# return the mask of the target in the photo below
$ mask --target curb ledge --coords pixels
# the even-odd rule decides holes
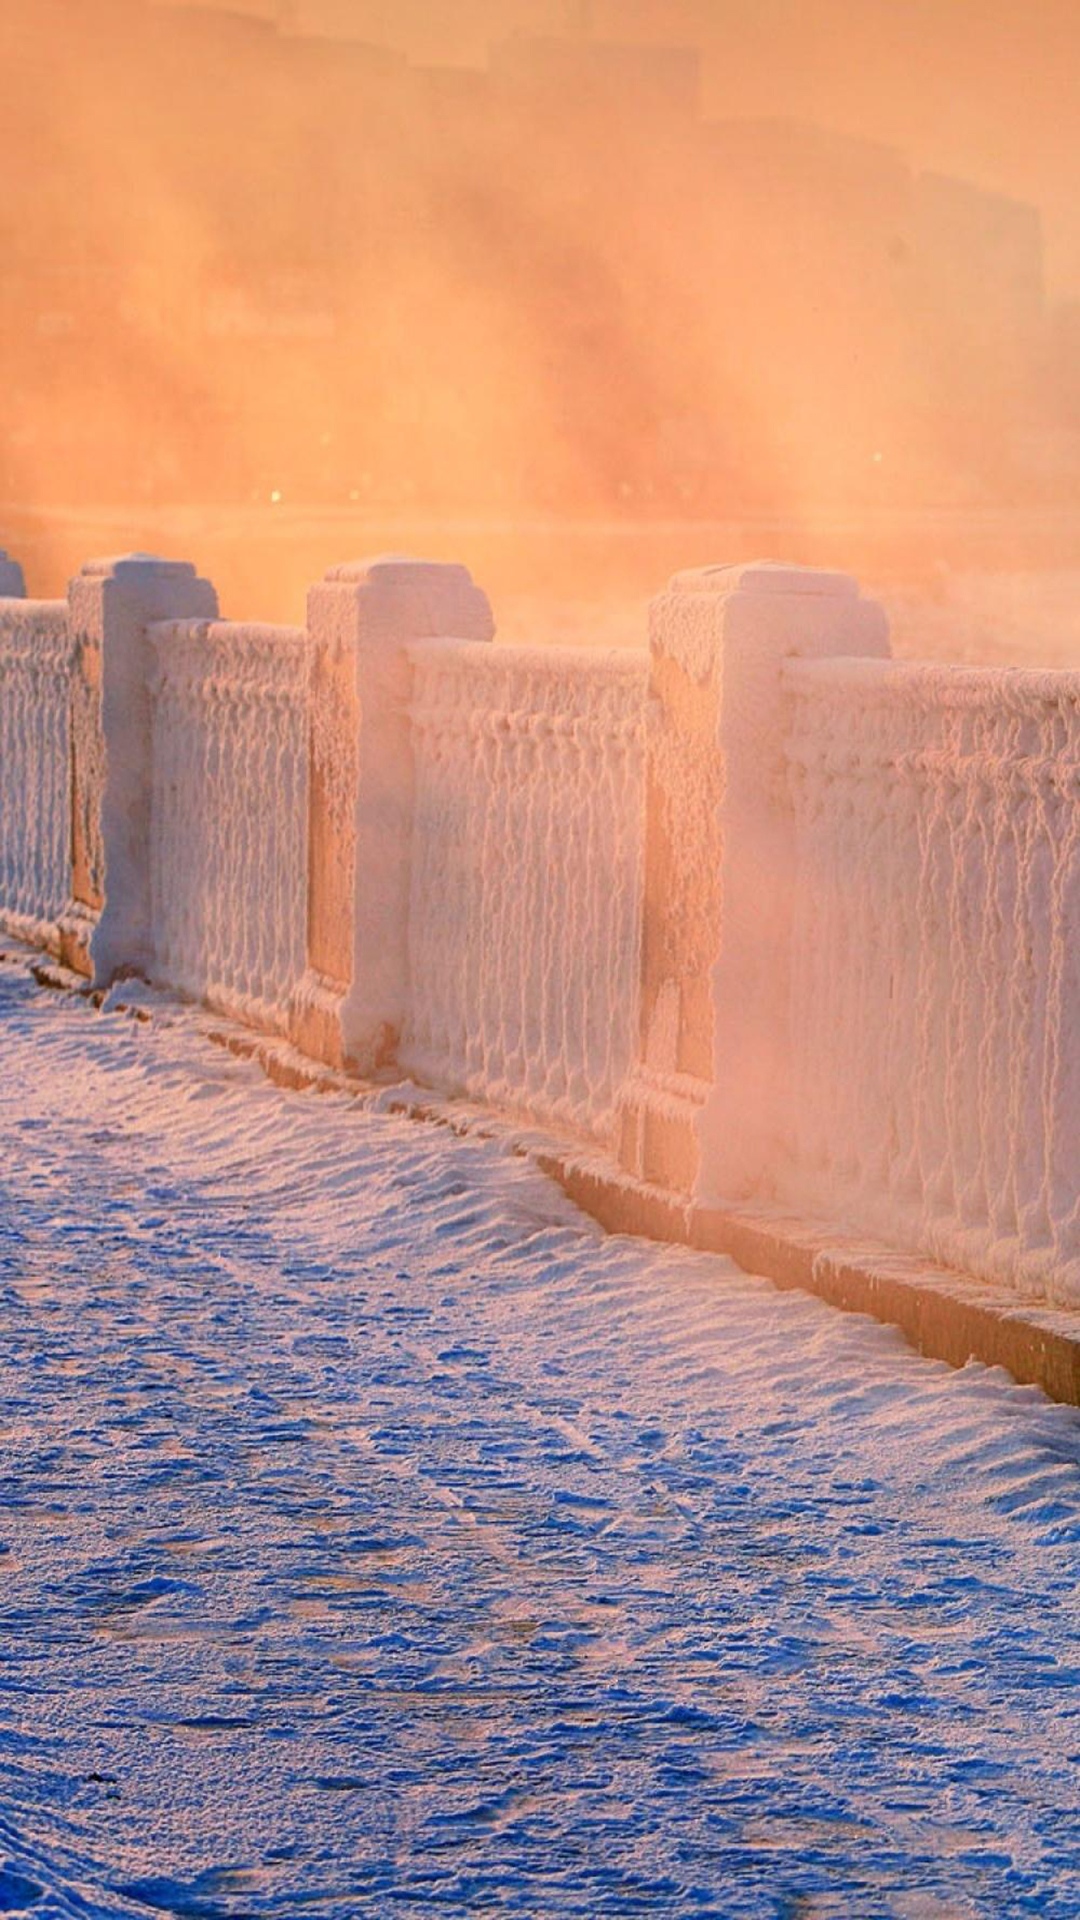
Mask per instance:
[[[210,1037],[239,1055],[256,1058],[270,1078],[282,1086],[359,1093],[385,1111],[448,1126],[459,1133],[510,1139],[603,1229],[727,1256],[747,1272],[767,1278],[779,1288],[808,1291],[842,1311],[866,1314],[897,1328],[919,1353],[960,1368],[972,1360],[1009,1371],[1018,1383],[1036,1385],[1052,1400],[1080,1407],[1080,1313],[1018,1300],[1006,1290],[866,1238],[848,1238],[822,1222],[763,1206],[728,1211],[696,1207],[665,1190],[634,1181],[605,1159],[531,1125],[416,1088],[368,1083],[317,1065],[293,1047],[235,1029],[211,1029]]]
[[[1053,1400],[1080,1407],[1080,1312],[1019,1300],[1007,1290],[893,1249],[883,1242],[845,1237],[821,1222],[766,1207],[726,1211],[696,1208],[658,1189],[637,1186],[597,1161],[584,1161],[557,1154],[537,1157],[577,1204],[611,1231],[632,1233],[726,1255],[746,1271],[766,1277],[781,1289],[803,1289],[843,1311],[864,1313],[897,1327],[919,1353],[959,1368],[971,1360],[1007,1369],[1019,1383],[1038,1385]]]
[[[867,1314],[898,1329],[917,1352],[959,1368],[972,1360],[1009,1371],[1018,1383],[1035,1385],[1054,1401],[1080,1407],[1080,1312],[1018,1300],[1004,1289],[903,1253],[871,1239],[844,1237],[821,1222],[767,1207],[726,1210],[699,1208],[667,1191],[632,1180],[604,1158],[530,1124],[399,1082],[372,1083],[318,1064],[290,1044],[212,1017],[204,1031],[208,1040],[258,1064],[272,1082],[287,1089],[348,1093],[367,1106],[448,1127],[459,1134],[500,1139],[527,1157],[560,1185],[570,1200],[606,1230],[719,1254],[784,1290],[801,1289],[843,1311]],[[73,992],[99,1003],[81,977],[34,954],[8,953],[1,958],[25,963],[40,987]]]

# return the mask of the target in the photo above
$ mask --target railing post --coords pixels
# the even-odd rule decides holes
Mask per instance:
[[[143,971],[150,962],[153,950],[149,869],[152,781],[148,626],[152,621],[189,617],[214,618],[218,612],[215,590],[190,564],[136,554],[86,563],[69,588],[70,619],[89,706],[97,703],[96,684],[100,686],[100,874],[95,874],[92,844],[84,846],[85,886],[91,893],[103,883],[104,903],[90,939],[90,965],[95,982],[105,984],[121,970]],[[76,820],[94,813],[92,720],[88,719],[83,761],[75,763]],[[96,821],[85,828],[88,844],[95,839]],[[78,881],[79,846],[76,834],[76,877]]]
[[[25,581],[21,566],[8,555],[4,550],[0,548],[0,598],[25,598]]]
[[[792,817],[786,784],[786,720],[781,668],[785,657],[889,653],[887,624],[881,607],[860,597],[857,582],[843,574],[761,563],[742,567],[710,567],[676,575],[650,608],[651,699],[647,773],[640,1052],[620,1101],[619,1155],[623,1168],[636,1177],[703,1202],[742,1198],[758,1189],[779,1146],[789,978]]]
[[[412,682],[406,648],[414,641],[431,638],[491,640],[494,628],[490,605],[464,566],[383,556],[333,568],[309,593],[308,625],[312,656],[308,942],[307,967],[292,1005],[290,1032],[294,1043],[310,1056],[366,1074],[394,1057],[406,1004],[408,914],[413,795],[413,765],[408,703]]]

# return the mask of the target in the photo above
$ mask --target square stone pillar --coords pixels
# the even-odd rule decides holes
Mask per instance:
[[[8,555],[5,550],[0,549],[0,598],[25,598],[25,582],[21,566]]]
[[[634,1176],[701,1202],[747,1198],[765,1178],[782,1121],[790,942],[790,880],[795,826],[785,778],[786,716],[781,671],[784,658],[888,654],[887,622],[880,606],[863,599],[850,576],[762,562],[745,567],[709,567],[676,575],[650,608],[651,699],[647,770],[640,1055],[620,1099],[620,1164]]]
[[[429,637],[489,641],[495,632],[490,606],[465,567],[388,555],[334,568],[308,595],[308,627],[312,653],[312,692],[307,969],[292,1003],[290,1037],[306,1054],[366,1075],[394,1057],[406,1007],[408,919],[414,784],[409,704],[412,677],[407,648]]]
[[[142,972],[151,964],[153,951],[149,869],[152,785],[152,742],[147,625],[158,620],[217,617],[216,591],[187,563],[134,554],[86,563],[69,587],[70,618],[84,687],[86,710],[81,769],[76,748],[76,817],[82,823],[75,836],[76,870],[83,862],[83,887],[92,901],[103,886],[102,910],[90,937],[90,965],[94,982],[105,985],[120,971]],[[93,809],[100,800],[100,843]],[[100,735],[95,745],[94,715],[100,712]]]

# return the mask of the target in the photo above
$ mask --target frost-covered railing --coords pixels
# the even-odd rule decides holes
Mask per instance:
[[[651,605],[649,655],[492,646],[492,609],[464,567],[388,556],[335,568],[310,591],[306,630],[222,623],[213,589],[189,564],[134,555],[86,564],[61,603],[25,601],[18,567],[0,558],[0,794],[0,922],[79,964],[99,985],[136,971],[288,1038],[306,1055],[361,1076],[413,1077],[614,1146],[619,1190],[661,1189],[665,1216],[691,1233],[708,1213],[779,1205],[1055,1299],[1080,1303],[1080,675],[892,664],[883,613],[848,576],[769,564],[680,573]]]
[[[852,660],[790,664],[785,676],[791,697],[790,759],[796,838],[792,958],[789,1194],[947,1259],[1013,1281],[1080,1298],[1080,674],[1004,669],[972,669]]]
[[[39,945],[59,945],[59,923],[70,898],[72,807],[71,729],[75,651],[66,602],[14,599],[0,600],[0,765],[3,783],[3,804],[0,808],[0,918],[9,930]]]
[[[308,750],[308,647],[303,630],[200,620],[157,622],[150,627],[151,775],[150,885],[155,977],[259,1026],[285,1029],[290,995],[304,966],[306,931]]]
[[[216,612],[214,590],[188,564],[135,555],[87,563],[71,581],[65,601],[27,601],[20,568],[0,553],[0,923],[30,943],[49,949],[69,966],[100,981],[122,969],[145,970],[151,948],[146,861],[149,821],[149,728],[145,636],[147,621],[170,614]]]
[[[604,1137],[613,1133],[615,1100],[634,1053],[638,1016],[646,655],[432,641],[410,648],[415,784],[408,940],[408,1006],[400,1056],[408,1070],[439,1086]]]

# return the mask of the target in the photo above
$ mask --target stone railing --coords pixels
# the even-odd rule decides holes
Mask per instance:
[[[0,912],[8,929],[39,944],[59,946],[60,925],[70,901],[72,864],[71,716],[75,675],[75,650],[65,601],[35,601],[11,598],[0,603],[0,748],[4,801],[0,814]]]
[[[102,903],[103,850],[101,831],[104,756],[101,717],[100,654],[81,581],[74,583],[66,601],[26,600],[21,569],[4,554],[0,554],[0,926],[86,972],[89,968],[88,943]]]
[[[788,1153],[777,1160],[779,1191],[807,1205],[842,1212],[938,1257],[1021,1283],[1050,1270],[1080,1277],[1080,674],[1000,669],[975,670],[858,660],[792,664],[785,672],[793,706],[789,740],[796,841],[791,968],[792,1061]]]
[[[782,668],[786,658],[884,654],[888,647],[885,616],[846,576],[766,565],[739,569],[711,568],[677,575],[652,605],[650,632],[652,712],[649,731],[642,962],[642,1018],[639,1057],[621,1097],[620,1155],[623,1166],[640,1179],[705,1202],[740,1198],[765,1192],[785,1135],[789,1087],[789,967],[795,844],[786,766]]]
[[[151,625],[151,885],[152,977],[255,1025],[283,1030],[306,957],[308,755],[308,650],[304,630],[188,619]]]
[[[401,1057],[406,1068],[424,1080],[610,1139],[617,1095],[632,1061],[637,1033],[647,660],[644,655],[429,642],[413,648],[414,694],[411,709],[416,774],[409,928],[409,994]]]
[[[1080,1302],[1080,683],[1072,676],[893,665],[882,612],[845,576],[770,565],[679,574],[652,605],[648,655],[493,647],[491,608],[463,567],[388,558],[337,568],[310,592],[306,632],[220,623],[213,589],[188,566],[134,556],[85,567],[62,604],[27,603],[10,563],[0,581],[0,919],[105,982],[127,970],[167,982],[287,1039],[309,1057],[369,1078],[410,1076],[567,1130],[635,1194],[660,1195],[673,1219],[747,1207],[794,1210],[1058,1300]]]

